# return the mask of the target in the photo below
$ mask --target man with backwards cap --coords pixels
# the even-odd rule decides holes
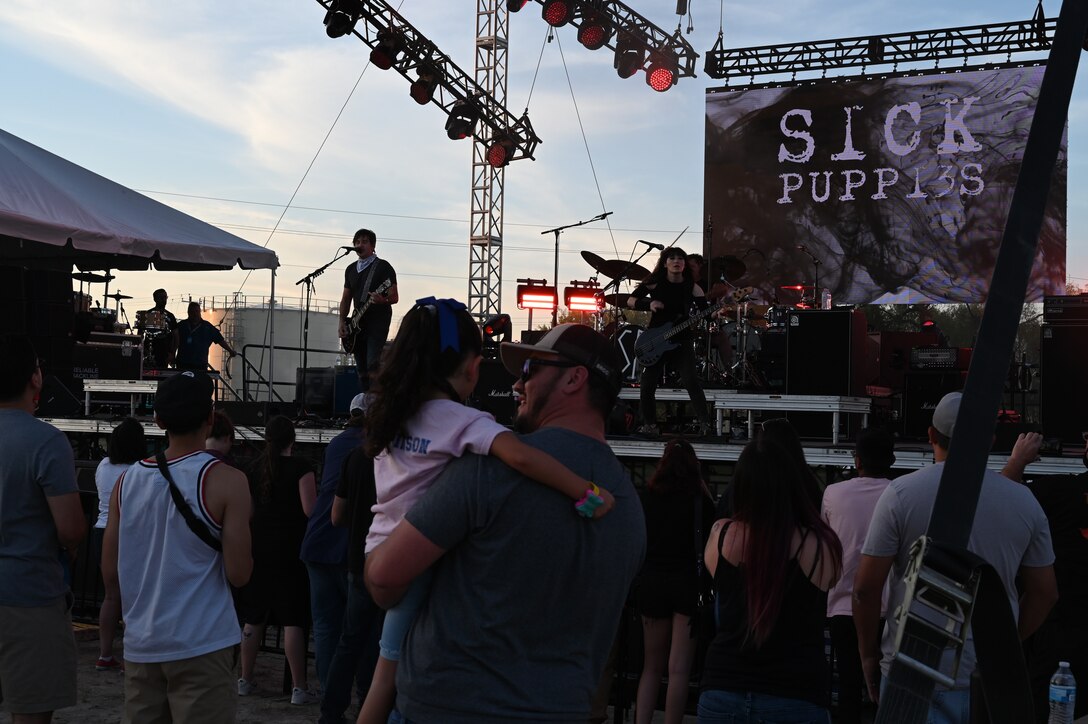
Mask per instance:
[[[605,441],[605,420],[618,396],[621,366],[608,339],[584,325],[566,324],[553,328],[535,345],[504,343],[500,351],[505,368],[519,377],[513,388],[519,399],[515,429],[526,434],[523,441],[546,451],[577,474],[610,491],[616,502],[610,514],[591,523],[575,514],[565,497],[516,473],[494,457],[467,455],[451,463],[384,543],[366,556],[366,581],[378,604],[386,607],[397,601],[414,577],[435,565],[431,593],[408,635],[397,675],[397,704],[390,721],[451,724],[507,724],[513,720],[588,721],[592,700],[619,623],[623,602],[645,554],[645,527],[640,504],[629,477]]]
[[[154,404],[156,424],[167,431],[169,445],[159,459],[138,461],[119,478],[112,495],[103,546],[102,571],[106,586],[119,591],[125,623],[125,702],[122,722],[169,721],[234,722],[236,698],[235,671],[241,637],[229,586],[244,586],[252,571],[250,530],[251,502],[246,476],[204,450],[213,419],[213,383],[204,373],[185,371],[160,382]],[[176,501],[163,470],[167,470],[181,499]]]
[[[962,395],[958,391],[945,395],[935,408],[928,432],[936,463],[893,480],[880,496],[873,513],[854,584],[853,611],[864,675],[871,699],[878,701],[878,679],[887,675],[894,652],[898,623],[890,616],[881,641],[878,636],[882,589],[890,571],[892,575],[887,610],[894,611],[903,601],[906,590],[905,578],[912,544],[926,532],[953,433]],[[1002,474],[986,470],[967,548],[995,568],[1004,585],[1022,640],[1038,629],[1058,597],[1053,567],[1054,557],[1047,520],[1037,501],[1026,487],[1017,483],[1025,467],[1036,458],[1041,438],[1034,434],[1021,435]],[[969,722],[970,678],[977,662],[971,634],[964,645],[954,688],[937,687],[930,706],[930,722]],[[945,650],[940,670],[950,671],[953,651]],[[1015,581],[1019,575],[1024,593],[1018,597]]]

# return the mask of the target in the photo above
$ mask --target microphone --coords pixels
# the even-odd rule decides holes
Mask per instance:
[[[645,245],[653,249],[660,251],[664,250],[664,245],[659,243],[654,243],[643,240],[638,240],[637,242]]]
[[[340,246],[339,249],[349,251],[356,251],[356,248],[353,246]]]

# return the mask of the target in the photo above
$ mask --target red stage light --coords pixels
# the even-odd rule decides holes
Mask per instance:
[[[675,55],[664,52],[653,53],[646,74],[646,83],[654,90],[658,92],[664,92],[676,84],[678,72],[678,62]]]
[[[519,309],[542,309],[551,310],[555,308],[557,303],[557,292],[555,287],[551,286],[527,285],[518,285],[517,292],[517,305]]]
[[[393,31],[388,29],[383,29],[377,33],[377,44],[371,52],[370,60],[373,65],[383,70],[387,70],[391,68],[403,50],[403,39]]]
[[[515,13],[519,11],[527,4],[529,0],[507,0],[507,8],[509,12],[513,12]]]
[[[544,0],[542,11],[542,16],[546,23],[553,27],[561,27],[567,24],[571,20],[573,13],[572,3],[568,0]]]
[[[593,289],[578,287],[566,287],[564,290],[564,297],[565,305],[569,311],[590,312],[597,312],[603,307],[603,300],[595,295]]]
[[[516,147],[513,141],[508,138],[498,138],[487,148],[486,157],[488,164],[494,168],[501,168],[506,166],[513,158]]]
[[[577,38],[580,43],[589,50],[597,50],[606,45],[612,36],[612,27],[607,17],[601,12],[594,10],[587,12],[583,12],[581,25],[578,31]]]
[[[419,105],[426,105],[432,100],[435,90],[438,84],[437,75],[437,71],[429,67],[420,67],[418,79],[410,85],[410,95]]]

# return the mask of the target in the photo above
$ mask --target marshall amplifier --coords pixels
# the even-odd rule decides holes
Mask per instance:
[[[512,387],[516,380],[505,368],[501,361],[484,359],[481,363],[477,386],[468,401],[469,406],[491,413],[499,423],[508,426],[512,425],[516,408]]]
[[[972,352],[972,348],[940,347],[917,347],[910,350],[910,369],[920,371],[939,371],[943,370],[958,371],[964,371],[968,369]]]
[[[902,418],[904,438],[925,440],[928,436],[928,432],[936,406],[947,393],[962,390],[966,377],[965,372],[953,371],[946,372],[934,371],[915,372],[907,372],[904,379],[903,410]]]
[[[1088,324],[1088,295],[1080,296],[1045,296],[1043,304],[1043,322],[1054,324],[1070,323],[1077,324]]]

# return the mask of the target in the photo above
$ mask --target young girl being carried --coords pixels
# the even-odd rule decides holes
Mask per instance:
[[[448,462],[468,452],[493,455],[517,471],[576,500],[573,512],[588,517],[601,517],[615,504],[611,493],[576,475],[549,455],[527,445],[487,413],[463,405],[476,386],[482,360],[482,333],[463,304],[453,299],[421,298],[403,319],[391,349],[380,367],[374,399],[368,409],[366,450],[375,460],[377,503],[373,508],[375,515],[365,545],[368,554],[389,535],[411,507],[433,483]],[[395,701],[395,673],[404,639],[428,592],[430,575],[418,577],[397,605],[387,612],[380,642],[381,655],[357,724],[385,724]]]

